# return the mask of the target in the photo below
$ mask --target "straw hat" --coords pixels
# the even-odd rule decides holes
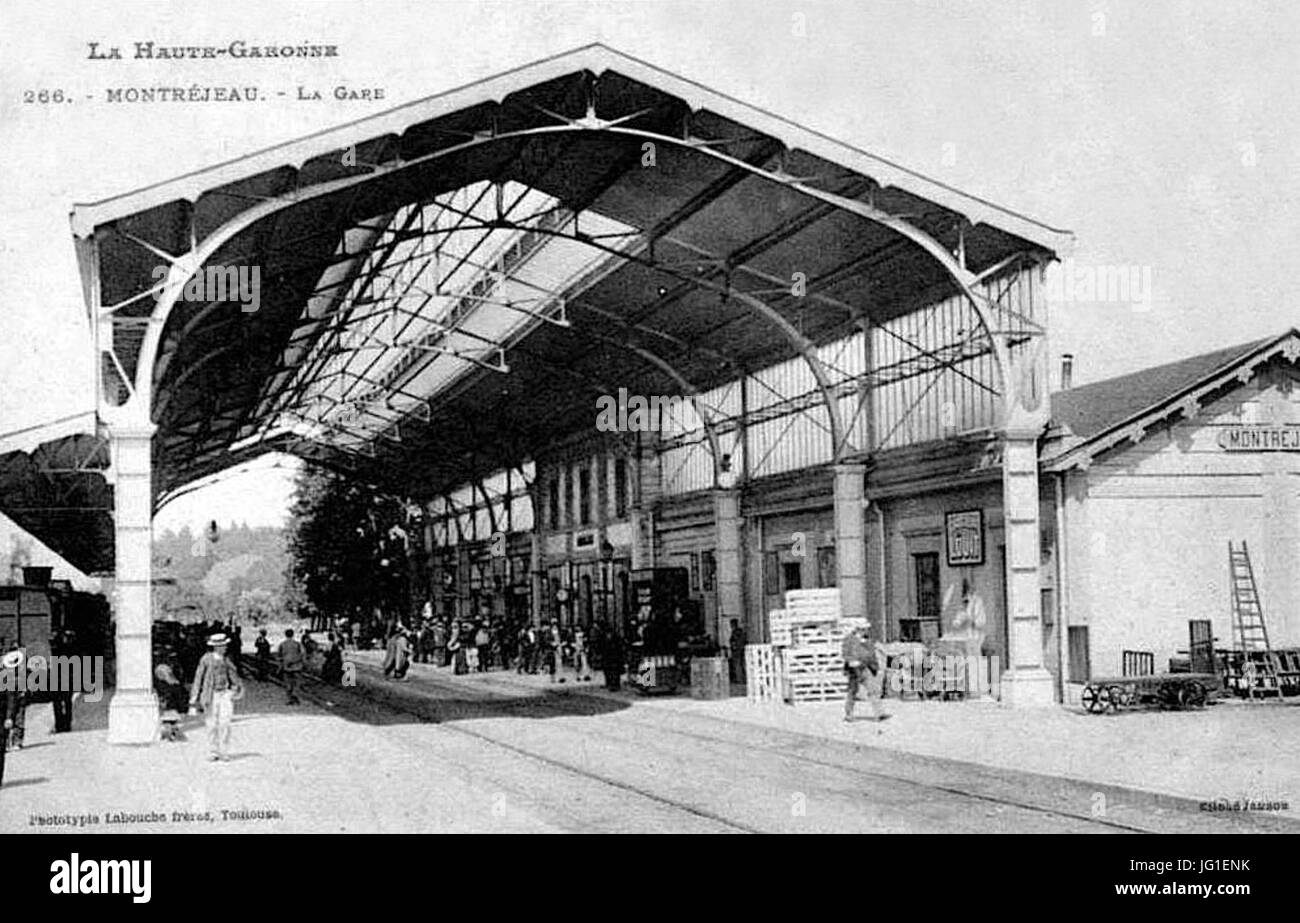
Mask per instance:
[[[228,644],[229,640],[226,634],[218,632],[208,637],[207,644],[210,647],[222,646]]]
[[[0,660],[0,667],[7,670],[19,668],[23,663],[25,658],[23,650],[14,650],[5,654]]]

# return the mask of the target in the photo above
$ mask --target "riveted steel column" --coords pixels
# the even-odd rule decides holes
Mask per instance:
[[[763,627],[745,605],[743,562],[743,523],[740,510],[740,491],[733,489],[718,489],[713,492],[716,545],[716,578],[719,626],[727,626],[734,617],[744,625],[749,639],[756,639]]]
[[[633,502],[630,510],[631,534],[631,568],[635,570],[654,567],[656,562],[654,508],[661,493],[659,456],[655,445],[641,434],[642,438],[638,443],[634,460]]]
[[[1054,679],[1043,663],[1043,633],[1041,615],[1040,545],[1040,512],[1038,458],[1038,440],[1043,428],[1043,419],[1037,415],[1014,412],[1014,407],[1003,430],[1003,509],[1006,550],[1006,596],[1009,636],[1007,640],[1010,664],[1001,678],[1002,703],[1017,708],[1052,706],[1055,702]]]
[[[529,561],[531,601],[530,618],[533,624],[540,624],[545,614],[545,604],[549,590],[547,583],[545,550],[542,535],[535,526],[530,538],[530,552]]]
[[[111,744],[148,744],[158,739],[158,704],[153,691],[151,631],[152,627],[151,568],[152,544],[152,438],[156,427],[146,419],[122,419],[108,422],[114,472],[115,581],[115,644],[116,664],[115,691],[108,710],[108,739]]]
[[[846,617],[865,618],[867,614],[866,546],[864,501],[865,491],[865,464],[840,464],[833,467],[834,487],[834,518],[837,578],[841,598],[842,614]],[[873,626],[873,636],[883,638],[880,629],[884,626]]]

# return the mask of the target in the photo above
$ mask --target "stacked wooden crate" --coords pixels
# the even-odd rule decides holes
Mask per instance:
[[[844,698],[847,688],[841,646],[845,636],[856,624],[863,624],[865,620],[843,618],[839,589],[792,590],[786,593],[785,609],[773,614],[773,643],[779,637],[785,642],[781,647],[785,684],[784,697],[793,703]]]

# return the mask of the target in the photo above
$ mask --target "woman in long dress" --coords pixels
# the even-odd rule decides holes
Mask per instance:
[[[453,652],[454,662],[454,674],[462,675],[469,672],[466,650],[467,645],[472,643],[472,635],[469,635],[469,627],[462,623],[457,625],[448,649]]]

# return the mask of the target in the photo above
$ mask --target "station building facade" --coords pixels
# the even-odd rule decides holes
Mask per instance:
[[[1124,651],[1152,653],[1157,671],[1201,646],[1206,650],[1235,648],[1228,544],[1247,547],[1272,647],[1300,647],[1300,413],[1296,385],[1300,378],[1300,333],[1290,332],[1066,391],[1054,397],[1054,425],[1043,437],[1043,482],[1053,485],[1055,511],[1049,521],[1060,538],[1058,610],[1067,630],[1056,659],[1065,663],[1068,682],[1121,674]]]
[[[508,560],[494,566],[516,576],[493,590],[490,580],[468,578],[468,592],[443,596],[446,611],[459,612],[506,611],[505,599],[515,598],[514,611],[566,624],[625,619],[634,606],[628,586],[635,573],[647,568],[681,568],[711,636],[725,644],[730,617],[740,617],[751,640],[766,640],[769,616],[790,589],[837,586],[836,476],[860,482],[860,531],[866,552],[867,615],[882,640],[931,643],[953,632],[965,597],[979,596],[986,618],[983,654],[1007,663],[1008,633],[1002,444],[993,432],[975,431],[895,445],[844,465],[811,464],[750,481],[734,490],[675,490],[666,466],[676,460],[662,433],[601,433],[592,429],[574,434],[537,459],[529,493],[538,513],[526,535],[507,536]],[[1217,649],[1233,647],[1227,544],[1248,543],[1273,646],[1300,646],[1300,408],[1296,407],[1300,334],[1288,333],[1052,394],[1052,421],[1040,442],[1040,585],[1042,662],[1056,682],[1058,699],[1071,701],[1088,677],[1119,675],[1125,650],[1150,653],[1160,670],[1207,637]],[[493,562],[488,539],[426,552],[435,567],[465,568],[457,562],[477,557],[489,572]],[[738,537],[739,582],[729,601],[719,573],[728,531]]]

